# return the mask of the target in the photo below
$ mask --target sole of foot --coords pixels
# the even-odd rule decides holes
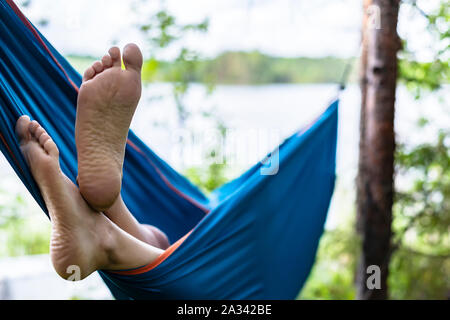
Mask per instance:
[[[81,194],[91,207],[98,211],[105,211],[113,204],[120,192],[125,148],[130,124],[141,95],[141,71],[143,60],[142,55],[138,47],[133,44],[128,44],[123,51],[124,70],[121,66],[121,54],[119,48],[114,47],[109,50],[108,54],[88,68],[84,74],[78,97],[78,101],[75,134],[78,157],[78,182]]]

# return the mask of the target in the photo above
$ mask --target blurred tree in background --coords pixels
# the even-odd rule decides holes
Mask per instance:
[[[418,145],[405,145],[401,142],[397,148],[395,161],[397,174],[397,179],[408,179],[405,189],[397,188],[394,207],[393,228],[393,245],[388,283],[391,291],[390,297],[396,299],[447,299],[450,293],[450,210],[450,126],[439,130],[438,136],[432,141]],[[399,80],[408,87],[417,100],[431,92],[438,95],[443,85],[448,85],[450,72],[448,63],[450,56],[449,44],[450,20],[450,1],[444,0],[431,12],[425,12],[418,6],[417,1],[404,1],[402,5],[407,9],[412,9],[427,20],[427,31],[433,40],[433,45],[430,49],[433,53],[433,59],[429,61],[420,61],[409,46],[408,39],[403,39],[403,49],[400,53]],[[417,125],[417,130],[423,130],[431,124],[425,119],[421,119]],[[449,112],[448,105],[443,104],[441,112]]]
[[[406,179],[405,188],[396,190],[393,218],[393,250],[389,267],[388,283],[390,290],[389,297],[393,299],[448,299],[450,295],[450,210],[450,127],[442,128],[434,141],[415,145],[406,145],[400,142],[397,148],[395,161],[396,165],[397,179]],[[360,252],[360,243],[353,229],[354,219],[349,219],[336,229],[325,232],[320,244],[317,262],[300,298],[315,299],[345,299],[356,297],[354,273]],[[434,45],[431,49],[434,53],[433,61],[419,61],[414,51],[409,48],[407,39],[403,39],[403,47],[399,55],[399,81],[407,86],[416,99],[421,99],[428,94],[441,94],[449,83],[449,29],[450,11],[449,1],[443,0],[433,12],[423,12],[415,1],[402,1],[402,9],[413,9],[427,20],[427,32],[434,38]],[[417,125],[417,130],[424,130],[433,124],[423,117]],[[449,107],[444,101],[441,112],[450,112]]]

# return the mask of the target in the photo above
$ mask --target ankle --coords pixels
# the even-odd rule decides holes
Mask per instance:
[[[104,215],[100,213],[101,217],[100,222],[98,228],[99,228],[97,236],[97,250],[99,253],[100,260],[98,264],[99,264],[99,269],[109,269],[113,266],[118,264],[120,260],[119,257],[120,256],[119,251],[120,245],[117,236],[118,227],[110,220]]]

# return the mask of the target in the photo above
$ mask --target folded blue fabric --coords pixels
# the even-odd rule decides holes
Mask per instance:
[[[226,184],[207,197],[154,153],[131,131],[126,149],[122,193],[125,203],[139,222],[154,225],[164,231],[174,245],[155,263],[136,269],[117,272],[99,271],[102,277],[117,299],[291,299],[297,296],[312,267],[334,187],[337,131],[338,103],[336,99],[313,124],[289,138],[272,154],[268,163],[258,163],[240,177]],[[13,129],[17,120],[23,113],[40,122],[60,148],[62,170],[74,183],[77,175],[77,165],[74,133],[77,93],[82,78],[22,14],[11,0],[0,0],[0,149],[26,187],[47,214],[47,209],[19,148]]]

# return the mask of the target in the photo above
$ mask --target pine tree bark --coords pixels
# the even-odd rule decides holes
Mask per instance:
[[[356,278],[357,282],[357,299],[387,299],[388,295],[387,279],[391,248],[391,227],[394,186],[393,180],[394,174],[394,154],[395,150],[394,113],[397,73],[397,53],[400,47],[400,43],[397,33],[397,25],[400,0],[364,0],[364,11],[362,37],[362,49],[360,82],[362,102],[361,106],[360,145],[359,164],[357,182],[357,228],[362,240],[362,251]],[[380,267],[380,289],[374,289],[367,285],[368,280],[372,282],[374,273],[368,273],[367,268],[373,265]]]

